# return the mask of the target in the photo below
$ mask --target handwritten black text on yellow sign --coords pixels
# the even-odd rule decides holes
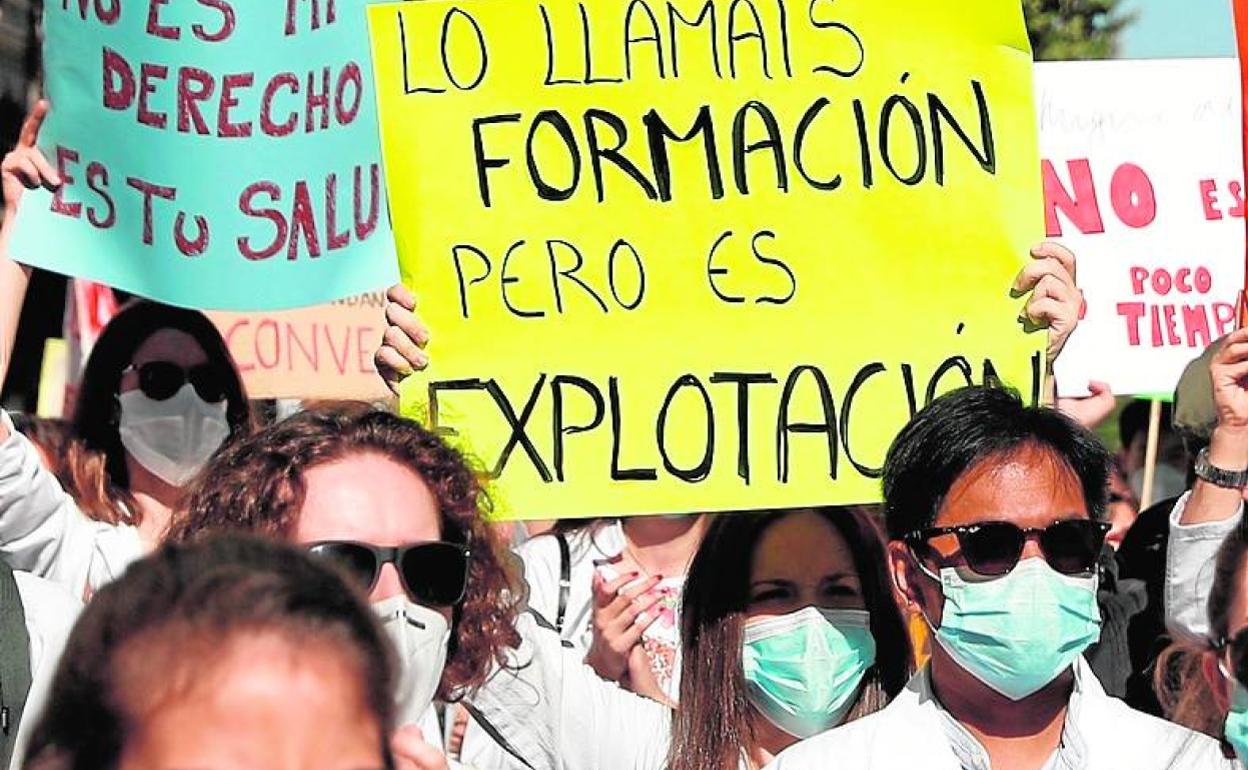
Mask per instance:
[[[434,334],[431,369],[408,393],[409,401],[468,446],[497,474],[500,503],[507,515],[540,517],[761,508],[872,500],[886,445],[912,412],[938,392],[995,374],[1029,392],[1038,378],[1040,341],[1020,334],[1009,283],[1041,229],[1029,53],[1020,10],[1011,3],[847,0],[429,0],[372,7],[370,13],[392,216],[404,273]]]

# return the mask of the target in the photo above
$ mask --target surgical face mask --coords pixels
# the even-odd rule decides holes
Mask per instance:
[[[1219,664],[1224,677],[1232,683],[1231,704],[1224,725],[1224,734],[1226,739],[1231,745],[1241,764],[1248,765],[1248,690],[1235,678],[1226,672],[1225,667]]]
[[[205,465],[230,434],[230,428],[227,418],[228,401],[209,403],[200,398],[191,384],[187,383],[170,398],[156,401],[138,389],[120,394],[119,434],[122,445],[138,463],[159,478],[175,487],[185,486]]]
[[[936,630],[935,639],[955,662],[989,687],[1014,701],[1020,700],[1042,689],[1065,671],[1086,648],[1100,638],[1100,616],[1096,598],[1096,576],[1079,577],[1063,575],[1050,568],[1042,558],[1026,558],[1004,576],[972,582],[961,577],[955,568],[941,568],[939,577],[926,573],[940,581],[944,597],[941,626]]]
[[[396,650],[399,664],[399,680],[396,692],[399,726],[418,722],[432,702],[439,685],[445,665],[450,635],[450,627],[445,617],[437,611],[411,602],[404,593],[372,604],[373,610],[382,621],[383,628]]]
[[[806,739],[839,725],[853,704],[865,673],[875,663],[876,645],[870,629],[868,612],[858,610],[831,610],[809,607],[783,616],[749,623],[744,627],[743,664],[749,702],[768,720],[784,731],[800,739]]]

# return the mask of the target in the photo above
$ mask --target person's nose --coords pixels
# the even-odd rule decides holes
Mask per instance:
[[[378,579],[369,596],[369,602],[378,602],[402,594],[404,590],[394,563],[385,563],[381,568]]]
[[[1044,558],[1044,553],[1036,537],[1028,537],[1025,541],[1023,549],[1020,555],[1020,561],[1031,558]]]

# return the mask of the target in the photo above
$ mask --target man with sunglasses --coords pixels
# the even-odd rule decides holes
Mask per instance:
[[[1024,406],[1016,394],[996,388],[967,388],[937,399],[906,426],[889,451],[884,471],[885,516],[890,540],[888,557],[898,595],[908,611],[924,617],[932,639],[931,660],[885,710],[795,746],[777,759],[776,770],[834,767],[908,770],[916,767],[955,770],[1076,770],[1222,767],[1224,762],[1215,741],[1133,710],[1105,694],[1081,654],[1099,638],[1096,563],[1108,526],[1099,521],[1104,509],[1109,455],[1091,434],[1053,410]]]

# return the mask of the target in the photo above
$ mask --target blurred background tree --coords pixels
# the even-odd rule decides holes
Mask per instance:
[[[1096,59],[1112,58],[1117,54],[1118,35],[1132,19],[1132,15],[1122,11],[1123,0],[1023,0],[1028,29],[1036,60]]]

